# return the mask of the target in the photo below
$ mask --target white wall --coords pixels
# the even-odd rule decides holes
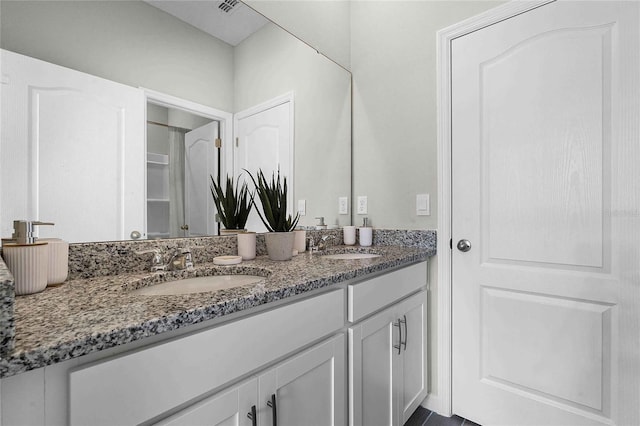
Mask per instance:
[[[233,110],[233,47],[141,1],[52,1],[0,1],[0,44],[2,48],[135,87],[144,87],[226,111]]]
[[[375,227],[410,229],[437,229],[437,189],[436,32],[441,29],[496,6],[503,2],[477,1],[353,1],[351,13],[351,66],[354,83],[353,113],[354,197],[365,194],[368,198],[368,216]],[[429,322],[430,374],[430,392],[437,397],[438,370],[437,365],[437,256],[430,260]],[[429,193],[431,197],[431,216],[415,216],[415,198],[417,193]]]
[[[285,1],[263,0],[247,0],[246,3],[257,11],[271,19],[305,42],[309,44],[344,67],[349,69],[351,60],[350,47],[350,1],[346,0]]]
[[[350,215],[338,215],[338,196],[349,196],[351,172],[350,128],[351,102],[350,91],[351,79],[350,74],[274,24],[267,24],[260,30],[238,45],[235,50],[236,92],[235,103],[237,112],[244,110],[289,92],[293,92],[295,111],[294,158],[295,177],[294,200],[306,199],[306,215],[300,219],[300,225],[314,225],[316,216],[324,216],[328,225],[344,225],[350,223]]]

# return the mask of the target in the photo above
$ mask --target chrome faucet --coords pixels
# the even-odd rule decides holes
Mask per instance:
[[[175,270],[192,270],[194,266],[190,249],[186,248],[177,248],[174,252],[170,258],[169,262],[167,264],[168,270],[172,271]]]
[[[314,241],[313,237],[308,237],[308,248],[311,253],[319,251],[324,251],[328,246],[328,241],[335,239],[335,235],[325,235],[318,240],[317,245]]]
[[[151,249],[139,251],[135,251],[135,254],[140,255],[151,253],[153,254],[151,261],[151,266],[150,268],[151,272],[164,271],[166,268],[163,257],[161,254],[159,249],[155,248],[156,249]]]
[[[141,255],[149,253],[153,254],[150,270],[152,272],[163,271],[188,270],[193,269],[194,265],[190,249],[186,248],[176,248],[166,264],[164,262],[164,258],[159,249],[155,248],[135,252],[135,254]]]

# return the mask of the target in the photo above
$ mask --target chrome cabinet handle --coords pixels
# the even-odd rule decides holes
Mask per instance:
[[[406,315],[403,315],[403,319],[402,320],[398,319],[399,323],[404,324],[405,331],[404,336],[404,341],[400,340],[402,341],[400,342],[403,346],[403,349],[406,351],[408,336],[408,332]]]
[[[396,327],[398,327],[399,331],[399,337],[398,344],[393,346],[394,348],[398,350],[398,356],[401,352],[402,338],[402,333],[401,320],[398,320],[397,323],[395,322],[392,324]]]
[[[252,420],[252,426],[257,426],[257,420],[256,405],[253,405],[251,408],[251,412],[247,413],[247,417]]]
[[[471,248],[471,242],[465,239],[461,239],[457,244],[457,249],[463,252],[468,252]]]
[[[272,410],[272,426],[277,426],[277,414],[276,395],[272,393],[271,399],[266,403]]]

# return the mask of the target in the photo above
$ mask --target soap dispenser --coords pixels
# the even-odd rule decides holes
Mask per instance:
[[[49,258],[48,243],[45,241],[39,241],[34,235],[35,226],[44,225],[53,225],[53,223],[47,222],[15,220],[14,223],[14,231],[11,239],[2,239],[2,249],[4,261],[14,277],[15,291],[15,295],[22,295],[36,293],[44,290],[47,286]]]
[[[369,222],[366,216],[363,220],[363,226],[359,228],[359,240],[360,246],[367,247],[372,245],[372,227],[369,226]]]

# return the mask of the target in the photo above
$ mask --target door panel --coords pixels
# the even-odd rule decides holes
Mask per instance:
[[[427,340],[425,334],[426,315],[425,306],[427,299],[426,292],[422,292],[398,306],[398,318],[406,320],[403,332],[403,348],[401,360],[402,384],[399,395],[399,400],[401,415],[399,424],[404,424],[422,402],[427,395],[426,381],[427,377],[426,366],[426,349],[425,345]]]
[[[236,122],[235,172],[237,176],[247,170],[255,176],[260,168],[269,181],[273,172],[280,170],[281,175],[287,177],[288,194],[287,199],[289,211],[293,212],[294,179],[293,174],[293,144],[292,101],[285,101],[271,106],[257,107],[249,112],[237,113]],[[259,232],[265,232],[266,228],[261,221],[255,209],[262,209],[259,202],[251,212],[246,226],[248,230]]]
[[[215,121],[191,131],[185,134],[185,216],[188,227],[188,236],[198,236],[217,235],[217,223],[215,219],[216,210],[210,191],[210,174],[216,179],[219,151],[215,146],[215,141],[218,136],[218,127],[219,123]]]
[[[397,319],[395,313],[392,309],[388,309],[353,327],[349,331],[350,346],[349,350],[351,382],[350,397],[350,425],[354,426],[379,425],[396,425],[398,416],[394,409],[397,405],[396,400],[396,385],[399,366],[399,358],[398,351],[393,346],[398,343],[399,335],[394,326]]]
[[[181,411],[167,419],[155,424],[158,426],[177,426],[202,425],[225,426],[250,426],[253,422],[247,417],[247,413],[251,412],[251,406],[257,404],[257,379],[253,379],[242,384],[238,385],[223,393],[217,394]]]
[[[640,2],[553,2],[452,41],[452,107],[453,357],[453,412],[482,424],[640,424],[636,401],[640,398],[639,366],[640,278],[635,240],[640,236],[637,208],[640,186],[638,135],[640,72]],[[454,249],[457,240],[470,239],[472,247],[468,253]]]
[[[132,231],[145,232],[145,211],[144,94],[137,89],[8,51],[2,50],[2,124],[0,176],[1,235],[12,235],[12,221],[18,219],[54,221],[56,227],[41,227],[39,237],[60,237],[71,242],[118,240],[129,239]]]
[[[277,425],[282,426],[316,425],[321,426],[329,425],[346,426],[345,388],[346,384],[345,363],[345,335],[339,335],[304,352],[286,361],[259,377],[259,392],[261,404],[259,420],[261,425],[273,425],[273,408],[264,404],[275,395],[276,403]]]

